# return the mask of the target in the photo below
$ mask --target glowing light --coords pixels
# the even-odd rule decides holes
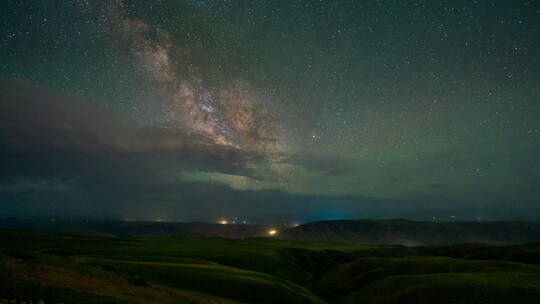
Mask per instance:
[[[218,222],[220,223],[219,224],[225,225],[229,223],[228,222],[227,220],[222,220]]]
[[[268,234],[271,236],[273,236],[277,234],[277,230],[273,229],[272,229],[268,231]]]

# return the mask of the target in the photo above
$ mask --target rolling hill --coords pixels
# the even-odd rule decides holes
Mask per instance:
[[[18,303],[42,300],[46,303],[116,304],[139,303],[212,303],[216,304],[263,303],[332,304],[367,303],[538,303],[540,299],[540,266],[536,265],[540,252],[539,244],[502,246],[479,244],[463,244],[432,247],[409,247],[398,245],[368,245],[364,244],[282,240],[270,237],[241,239],[165,236],[123,237],[10,230],[0,230],[0,301]]]

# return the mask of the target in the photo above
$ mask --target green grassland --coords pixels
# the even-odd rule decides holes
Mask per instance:
[[[0,298],[26,300],[42,299],[47,303],[291,303],[540,303],[540,267],[534,264],[540,254],[539,244],[526,245],[494,246],[475,244],[440,247],[409,247],[389,245],[363,245],[340,243],[287,241],[271,238],[258,238],[239,240],[216,238],[185,238],[166,236],[125,238],[69,234],[58,234],[9,230],[0,230]]]
[[[327,272],[319,282],[321,290],[326,290],[328,296],[344,299],[343,303],[395,303],[414,302],[429,303],[433,302],[442,303],[461,303],[466,302],[477,303],[480,298],[484,299],[493,298],[485,303],[497,303],[506,296],[506,300],[511,301],[517,295],[525,295],[537,300],[540,295],[540,267],[521,263],[496,261],[472,261],[443,257],[407,257],[405,258],[362,258],[335,268]]]

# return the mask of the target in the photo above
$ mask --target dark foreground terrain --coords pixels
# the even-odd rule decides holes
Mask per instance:
[[[0,230],[0,301],[45,303],[308,303],[540,303],[540,243],[498,246],[475,243],[429,247],[406,247],[399,245],[367,245],[340,243],[279,240],[274,238],[259,238],[237,239],[161,236],[115,237],[15,230]]]

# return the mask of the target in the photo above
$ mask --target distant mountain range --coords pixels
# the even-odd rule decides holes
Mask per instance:
[[[347,242],[370,244],[399,244],[409,246],[421,246],[442,245],[473,242],[497,244],[527,243],[540,241],[540,222],[423,222],[404,220],[398,220],[347,220],[312,222],[287,230],[280,234],[281,238],[296,240]]]
[[[394,220],[347,220],[325,221],[308,223],[295,227],[284,226],[199,223],[145,222],[101,221],[34,220],[0,219],[0,228],[33,230],[49,232],[66,233],[80,233],[121,237],[138,236],[162,236],[239,238],[268,237],[271,230],[276,230],[274,237],[282,239],[300,241],[315,241],[342,242],[362,244],[398,244],[408,246],[428,246],[466,243],[511,244],[540,242],[540,222],[423,222],[398,219]]]

